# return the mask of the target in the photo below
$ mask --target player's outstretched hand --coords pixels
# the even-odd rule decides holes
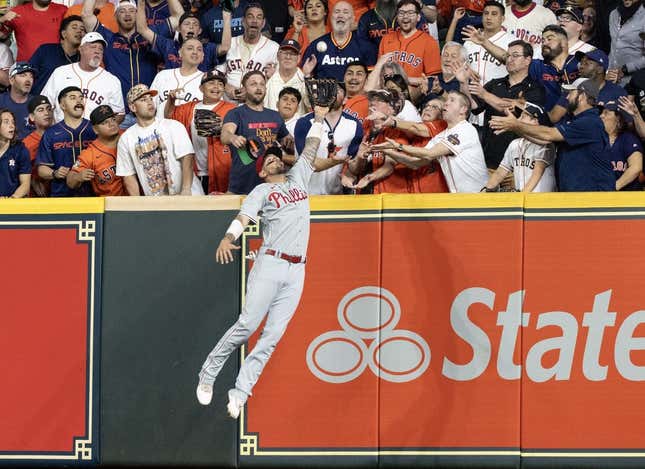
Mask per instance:
[[[239,250],[241,246],[235,245],[228,237],[224,237],[220,242],[216,252],[216,261],[221,264],[227,264],[234,261],[233,252],[235,250]]]

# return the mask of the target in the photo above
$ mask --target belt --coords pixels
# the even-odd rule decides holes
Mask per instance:
[[[273,256],[287,261],[291,263],[297,264],[306,262],[306,257],[300,256],[294,256],[290,255],[271,249],[266,249],[265,254]]]

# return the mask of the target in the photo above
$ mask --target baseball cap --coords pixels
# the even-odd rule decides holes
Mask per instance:
[[[106,41],[100,33],[96,32],[89,32],[84,35],[82,39],[80,44],[81,46],[85,44],[98,42],[102,42],[105,48],[106,46],[107,48],[107,43]]]
[[[289,48],[294,50],[299,54],[300,54],[301,48],[300,44],[296,41],[292,39],[285,39],[280,45],[280,49],[285,49]]]
[[[155,90],[151,90],[144,84],[137,84],[130,89],[127,95],[127,103],[133,103],[139,99],[146,95],[156,96],[159,93]]]
[[[123,0],[119,2],[118,3],[115,8],[115,12],[119,10],[121,8],[127,6],[131,6],[135,8],[136,10],[137,6],[136,2],[129,0]]]
[[[591,80],[587,78],[579,78],[570,84],[565,84],[561,85],[562,89],[567,91],[578,90],[585,92],[587,95],[592,97],[597,100],[600,90],[598,86]]]
[[[93,125],[97,125],[116,115],[112,109],[109,105],[100,105],[91,112],[90,117],[90,121]]]
[[[10,67],[9,72],[9,76],[10,78],[14,76],[22,73],[29,72],[35,73],[35,69],[32,65],[27,62],[16,62]]]
[[[583,12],[580,8],[569,5],[556,10],[556,18],[563,14],[568,14],[572,16],[576,22],[582,24],[583,22]]]
[[[523,111],[524,112],[535,118],[539,120],[545,115],[544,109],[538,105],[527,101],[525,104]]]
[[[604,71],[606,72],[608,68],[608,57],[605,52],[599,49],[595,49],[591,51],[585,52],[579,51],[575,53],[575,57],[580,61],[584,56],[591,60],[599,64],[603,67]]]
[[[633,121],[633,117],[621,109],[620,109],[617,101],[611,100],[613,101],[608,101],[597,106],[601,111],[605,109],[621,114],[621,115],[626,122],[629,122]]]
[[[33,113],[39,105],[47,104],[51,105],[50,101],[49,100],[46,96],[40,95],[36,95],[29,100],[27,106],[29,113]]]
[[[259,151],[262,153],[258,157],[256,161],[256,172],[259,174],[262,170],[265,158],[271,155],[275,155],[281,160],[283,156],[283,151],[277,144],[273,144],[266,148],[261,144]]]
[[[57,99],[59,103],[68,93],[74,92],[78,92],[82,94],[82,90],[79,87],[75,86],[70,86],[63,88],[59,93]]]
[[[194,12],[188,11],[181,15],[181,16],[178,23],[180,26],[186,19],[190,18],[194,18],[198,20],[199,20],[199,18]]]
[[[205,73],[202,77],[200,84],[202,85],[210,81],[217,80],[223,83],[224,84],[228,83],[227,82],[226,76],[221,72],[217,70],[213,70]]]
[[[368,91],[367,96],[368,100],[376,99],[388,104],[392,105],[393,99],[393,94],[391,91],[383,89]]]

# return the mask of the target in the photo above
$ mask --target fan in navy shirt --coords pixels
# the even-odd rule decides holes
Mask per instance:
[[[579,85],[577,89],[568,93],[568,109],[572,116],[564,119],[554,127],[534,126],[522,123],[512,115],[491,117],[490,127],[498,131],[513,131],[522,136],[558,143],[558,155],[556,161],[557,178],[560,191],[614,191],[616,187],[616,179],[613,171],[609,149],[609,139],[595,104],[598,97],[598,87],[592,81],[588,80]]]
[[[73,86],[62,89],[58,96],[58,101],[64,116],[63,120],[45,130],[40,143],[35,163],[38,167],[38,175],[43,179],[51,181],[51,196],[63,197],[68,196],[87,195],[91,194],[89,187],[86,183],[76,190],[70,189],[65,182],[67,174],[76,161],[80,154],[96,137],[90,122],[82,117],[84,110],[84,101],[83,94],[80,88]]]
[[[600,91],[597,103],[601,104],[613,101],[617,102],[619,97],[628,95],[626,90],[620,86],[605,79],[609,60],[607,56],[602,50],[596,49],[586,53],[580,51],[575,54],[579,61],[580,78],[587,78],[593,80],[598,86]]]
[[[31,163],[28,151],[22,142],[16,142],[16,131],[14,115],[7,109],[0,109],[0,197],[7,197],[20,198],[29,195],[31,174]]]
[[[224,33],[225,27],[223,6],[220,4],[211,8],[201,16],[201,25],[202,29],[211,42],[215,44],[221,44],[224,40]],[[234,0],[233,5],[235,7],[231,13],[231,37],[236,37],[242,35],[244,31],[242,22],[245,11],[249,3],[257,3],[244,0]],[[262,32],[268,31],[266,23]],[[219,54],[224,56],[226,52]]]
[[[242,85],[245,91],[246,103],[229,111],[224,118],[221,135],[221,143],[230,145],[232,164],[230,172],[228,191],[237,194],[248,194],[262,181],[257,174],[253,157],[254,146],[260,145],[266,148],[289,135],[283,119],[277,111],[264,108],[263,104],[266,91],[266,79],[261,71],[251,71],[244,75]]]
[[[145,3],[145,12],[147,20],[149,26],[157,26],[163,24],[171,15],[169,7],[167,0],[159,0],[154,2],[147,0]]]
[[[351,30],[354,15],[352,6],[344,1],[339,1],[334,7],[331,13],[331,32],[322,36],[310,44],[303,54],[301,67],[307,76],[309,73],[317,78],[334,78],[340,82],[343,78],[347,64],[357,61],[362,62],[369,66],[373,66],[375,62],[370,51],[370,45],[362,42]]]
[[[10,91],[0,94],[0,108],[5,108],[10,110],[14,114],[16,128],[17,138],[22,139],[34,130],[34,127],[30,124],[29,119],[28,101],[30,100],[31,96],[30,92],[32,88],[34,80],[34,68],[27,62],[16,62],[9,70]]]
[[[54,69],[62,65],[78,62],[80,58],[79,53],[79,48],[81,40],[86,32],[81,16],[73,15],[65,18],[61,21],[59,33],[60,39],[60,43],[43,44],[38,47],[32,56],[29,61],[35,69],[36,73],[35,81],[32,90],[33,95],[39,95]]]

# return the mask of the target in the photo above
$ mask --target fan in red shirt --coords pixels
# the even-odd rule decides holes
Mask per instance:
[[[0,18],[0,38],[6,38],[13,31],[16,37],[17,47],[17,61],[29,61],[36,49],[42,44],[59,42],[59,32],[60,24],[67,10],[65,6],[46,0],[33,0],[32,2],[19,5],[13,8]]]
[[[45,181],[38,176],[38,169],[34,162],[36,158],[40,141],[45,130],[53,124],[53,107],[46,96],[38,95],[31,98],[27,105],[29,113],[29,119],[37,128],[23,139],[23,143],[26,147],[29,153],[32,164],[31,191],[29,196],[36,197],[45,197],[49,196],[50,185],[49,181]]]

